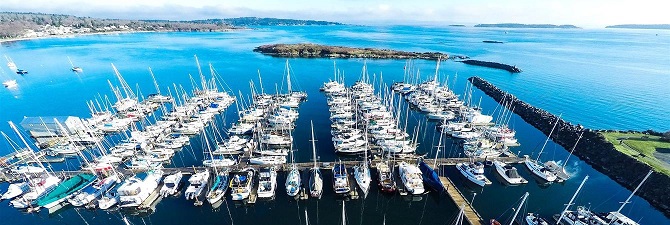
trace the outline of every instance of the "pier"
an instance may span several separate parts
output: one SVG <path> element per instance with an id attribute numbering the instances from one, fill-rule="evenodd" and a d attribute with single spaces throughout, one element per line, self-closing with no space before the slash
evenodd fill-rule
<path id="1" fill-rule="evenodd" d="M 444 177 L 440 176 L 440 181 L 445 189 L 447 194 L 448 194 L 457 207 L 464 207 L 463 213 L 465 218 L 470 225 L 480 225 L 484 224 L 482 217 L 481 217 L 470 203 L 470 202 L 466 200 L 463 194 L 457 189 L 452 181 L 448 177 Z"/>

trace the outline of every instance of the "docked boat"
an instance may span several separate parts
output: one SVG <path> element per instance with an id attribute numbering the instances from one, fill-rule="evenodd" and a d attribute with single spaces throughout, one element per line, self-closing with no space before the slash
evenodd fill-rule
<path id="1" fill-rule="evenodd" d="M 229 185 L 229 171 L 224 169 L 224 170 L 215 172 L 215 176 L 213 182 L 210 189 L 207 194 L 207 201 L 211 204 L 215 204 L 215 203 L 220 201 L 225 195 L 228 189 Z"/>
<path id="2" fill-rule="evenodd" d="M 484 172 L 484 165 L 480 162 L 475 162 L 473 163 L 459 163 L 455 166 L 461 174 L 470 181 L 482 187 L 491 182 L 485 177 Z"/>
<path id="3" fill-rule="evenodd" d="M 231 173 L 231 182 L 230 187 L 232 200 L 238 201 L 246 199 L 249 197 L 253 185 L 253 181 L 256 171 L 252 168 L 247 168 L 239 172 L 235 172 Z"/>
<path id="4" fill-rule="evenodd" d="M 98 204 L 98 208 L 105 210 L 110 208 L 118 203 L 119 201 L 118 195 L 115 193 L 118 193 L 114 190 L 111 190 L 106 193 L 99 199 L 97 200 Z"/>
<path id="5" fill-rule="evenodd" d="M 535 175 L 543 180 L 547 182 L 552 182 L 556 180 L 557 176 L 552 171 L 548 169 L 543 165 L 536 161 L 531 159 L 526 155 L 524 161 L 525 166 Z"/>
<path id="6" fill-rule="evenodd" d="M 76 192 L 85 188 L 90 185 L 96 180 L 97 176 L 92 174 L 84 173 L 80 173 L 62 182 L 53 190 L 46 195 L 40 198 L 36 199 L 35 203 L 39 206 L 46 208 L 50 210 L 60 205 L 69 197 Z"/>
<path id="7" fill-rule="evenodd" d="M 349 193 L 350 189 L 348 174 L 345 165 L 340 162 L 340 163 L 335 165 L 332 169 L 333 177 L 333 188 L 336 194 L 345 194 Z"/>
<path id="8" fill-rule="evenodd" d="M 376 168 L 378 173 L 379 182 L 379 186 L 382 192 L 387 193 L 394 193 L 396 190 L 395 179 L 393 175 L 393 172 L 390 167 L 388 163 L 383 161 L 376 164 Z"/>
<path id="9" fill-rule="evenodd" d="M 276 180 L 277 178 L 277 173 L 275 167 L 265 167 L 260 169 L 259 175 L 258 198 L 272 198 L 275 196 L 275 192 L 277 184 Z"/>
<path id="10" fill-rule="evenodd" d="M 260 156 L 256 157 L 252 157 L 249 159 L 249 163 L 253 164 L 262 165 L 278 165 L 285 164 L 287 160 L 285 156 Z"/>
<path id="11" fill-rule="evenodd" d="M 79 192 L 71 197 L 67 199 L 69 203 L 76 207 L 82 206 L 88 204 L 99 197 L 105 193 L 110 189 L 117 183 L 119 179 L 117 175 L 113 174 L 111 175 L 97 180 L 94 184 L 87 187 L 83 189 Z"/>
<path id="12" fill-rule="evenodd" d="M 310 120 L 311 126 L 312 141 L 313 158 L 314 166 L 309 169 L 309 186 L 310 196 L 314 198 L 320 199 L 322 195 L 323 191 L 323 176 L 317 162 L 316 150 L 314 134 L 313 124 Z"/>
<path id="13" fill-rule="evenodd" d="M 19 208 L 21 209 L 30 207 L 35 200 L 47 194 L 56 188 L 61 181 L 61 179 L 48 173 L 45 173 L 37 177 L 29 178 L 29 190 L 25 191 L 28 192 L 10 202 L 9 205 L 15 208 Z M 13 191 L 11 186 L 8 192 Z M 9 193 L 8 197 L 11 197 L 12 193 Z"/>
<path id="14" fill-rule="evenodd" d="M 299 171 L 295 165 L 293 165 L 287 177 L 286 183 L 285 183 L 287 195 L 293 197 L 297 195 L 300 192 L 301 188 L 301 179 Z"/>
<path id="15" fill-rule="evenodd" d="M 431 188 L 441 194 L 444 190 L 445 191 L 444 187 L 441 182 L 438 174 L 432 167 L 427 164 L 426 164 L 424 160 L 420 160 L 418 166 L 421 171 L 423 178 L 424 182 L 428 184 Z"/>
<path id="16" fill-rule="evenodd" d="M 354 169 L 354 177 L 359 187 L 364 194 L 364 197 L 366 197 L 369 191 L 370 184 L 371 182 L 371 177 L 370 170 L 368 166 L 367 148 L 368 148 L 367 143 L 366 145 L 366 151 L 364 151 L 364 156 L 363 161 L 361 166 L 356 166 L 352 169 Z M 366 140 L 366 144 L 367 142 L 367 135 L 365 139 Z"/>
<path id="17" fill-rule="evenodd" d="M 423 194 L 425 191 L 423 183 L 422 172 L 416 166 L 409 164 L 405 162 L 402 162 L 398 165 L 400 177 L 406 190 L 411 194 L 416 195 Z"/>
<path id="18" fill-rule="evenodd" d="M 19 182 L 11 183 L 8 188 L 6 192 L 2 194 L 2 197 L 0 197 L 0 200 L 10 200 L 22 195 L 30 190 L 30 186 L 28 182 L 24 181 L 23 182 Z"/>
<path id="19" fill-rule="evenodd" d="M 509 184 L 515 185 L 528 183 L 528 181 L 519 175 L 517 169 L 513 166 L 497 160 L 494 160 L 493 163 L 497 173 Z"/>
<path id="20" fill-rule="evenodd" d="M 164 185 L 162 186 L 160 191 L 159 194 L 164 197 L 170 196 L 176 194 L 180 185 L 183 175 L 181 171 L 176 171 L 176 172 L 169 175 L 164 178 L 163 181 Z"/>
<path id="21" fill-rule="evenodd" d="M 550 223 L 546 220 L 538 215 L 534 213 L 528 213 L 525 218 L 525 221 L 526 225 L 550 225 Z"/>
<path id="22" fill-rule="evenodd" d="M 124 182 L 117 190 L 119 197 L 119 206 L 123 208 L 137 207 L 140 206 L 147 201 L 151 202 L 158 197 L 158 193 L 154 194 L 160 183 L 164 172 L 159 168 L 154 168 L 154 169 L 138 174 L 125 180 Z"/>
<path id="23" fill-rule="evenodd" d="M 186 190 L 184 194 L 184 195 L 187 201 L 188 200 L 196 199 L 203 194 L 203 191 L 207 185 L 209 181 L 210 174 L 209 170 L 204 170 L 206 171 L 196 173 L 190 177 L 188 181 L 189 185 Z"/>

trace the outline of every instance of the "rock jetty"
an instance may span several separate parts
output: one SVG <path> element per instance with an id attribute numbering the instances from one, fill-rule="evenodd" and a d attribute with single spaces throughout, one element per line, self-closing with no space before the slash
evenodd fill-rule
<path id="1" fill-rule="evenodd" d="M 476 60 L 463 60 L 459 62 L 462 62 L 466 64 L 480 66 L 498 69 L 502 69 L 508 71 L 512 73 L 518 73 L 522 72 L 522 70 L 515 66 L 499 63 L 495 62 L 491 62 Z"/>
<path id="2" fill-rule="evenodd" d="M 357 48 L 337 46 L 332 46 L 313 44 L 308 43 L 306 44 L 277 44 L 263 45 L 255 48 L 253 51 L 272 56 L 281 57 L 321 58 L 360 58 L 383 59 L 423 59 L 427 60 L 450 59 L 467 59 L 467 56 L 451 56 L 445 53 L 435 52 L 409 52 L 386 49 L 364 48 Z"/>
<path id="3" fill-rule="evenodd" d="M 643 163 L 616 150 L 613 144 L 606 140 L 604 136 L 600 135 L 597 130 L 586 129 L 579 125 L 574 125 L 560 118 L 556 129 L 551 139 L 567 149 L 571 149 L 579 135 L 583 131 L 583 136 L 575 150 L 574 154 L 597 170 L 606 175 L 628 189 L 633 190 L 647 172 L 652 169 L 649 165 Z M 548 135 L 558 117 L 542 109 L 533 106 L 520 100 L 514 96 L 501 90 L 492 84 L 478 77 L 470 77 L 468 81 L 498 102 L 505 101 L 507 107 L 537 129 Z M 670 177 L 654 171 L 646 183 L 642 186 L 637 195 L 645 199 L 653 206 L 663 212 L 666 216 L 670 216 L 670 194 L 667 190 L 670 185 Z"/>

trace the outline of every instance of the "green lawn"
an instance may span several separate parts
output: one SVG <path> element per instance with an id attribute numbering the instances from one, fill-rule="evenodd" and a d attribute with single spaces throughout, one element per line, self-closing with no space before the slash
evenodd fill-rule
<path id="1" fill-rule="evenodd" d="M 663 173 L 670 176 L 670 165 L 658 159 L 654 155 L 657 149 L 670 149 L 670 142 L 659 141 L 660 137 L 637 133 L 606 132 L 600 132 L 605 138 L 613 144 L 618 151 L 631 156 L 651 166 L 655 171 Z"/>

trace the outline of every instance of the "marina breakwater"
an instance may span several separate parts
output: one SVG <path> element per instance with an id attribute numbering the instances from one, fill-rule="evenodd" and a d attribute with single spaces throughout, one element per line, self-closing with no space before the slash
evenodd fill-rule
<path id="1" fill-rule="evenodd" d="M 506 106 L 528 123 L 547 135 L 551 132 L 553 124 L 558 120 L 557 128 L 551 138 L 556 143 L 567 149 L 571 149 L 582 131 L 584 135 L 576 147 L 574 154 L 600 172 L 606 175 L 631 191 L 636 187 L 647 172 L 652 169 L 650 166 L 616 150 L 613 144 L 606 140 L 597 130 L 587 129 L 578 124 L 574 125 L 542 109 L 533 106 L 498 88 L 484 79 L 477 77 L 471 77 L 467 79 L 476 87 L 501 104 Z M 653 172 L 646 184 L 641 187 L 637 194 L 643 198 L 670 218 L 670 194 L 667 190 L 670 185 L 670 177 L 658 172 Z"/>
<path id="2" fill-rule="evenodd" d="M 461 62 L 470 65 L 474 65 L 479 66 L 505 70 L 511 73 L 518 73 L 522 72 L 522 70 L 515 66 L 500 63 L 476 60 L 462 60 L 464 61 L 459 61 Z"/>

